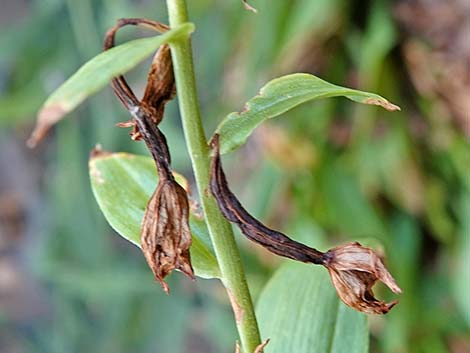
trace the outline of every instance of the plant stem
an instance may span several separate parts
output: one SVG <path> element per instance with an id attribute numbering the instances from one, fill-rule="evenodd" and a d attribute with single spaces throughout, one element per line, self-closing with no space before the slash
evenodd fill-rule
<path id="1" fill-rule="evenodd" d="M 203 129 L 196 91 L 192 54 L 190 39 L 186 38 L 170 44 L 172 55 L 178 99 L 185 137 L 205 215 L 205 219 L 208 227 L 222 276 L 222 281 L 230 298 L 235 315 L 236 323 L 243 349 L 245 353 L 252 353 L 260 343 L 260 337 L 252 301 L 239 254 L 231 226 L 221 214 L 215 200 L 210 194 L 209 185 L 209 150 Z M 171 27 L 187 22 L 186 0 L 167 0 L 169 19 Z"/>

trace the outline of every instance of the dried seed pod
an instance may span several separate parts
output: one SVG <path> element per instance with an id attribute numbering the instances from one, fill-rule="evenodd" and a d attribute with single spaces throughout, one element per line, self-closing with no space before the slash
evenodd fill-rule
<path id="1" fill-rule="evenodd" d="M 175 269 L 178 269 L 194 280 L 194 275 L 190 260 L 190 255 L 189 250 L 192 240 L 188 222 L 189 218 L 189 206 L 186 191 L 174 180 L 162 180 L 147 205 L 142 223 L 141 240 L 141 246 L 145 257 L 155 277 L 161 284 L 166 293 L 170 292 L 168 286 L 163 279 Z"/>
<path id="2" fill-rule="evenodd" d="M 147 206 L 142 223 L 141 240 L 141 247 L 147 261 L 155 277 L 161 284 L 164 290 L 168 293 L 169 289 L 163 279 L 176 268 L 180 270 L 189 277 L 194 279 L 194 274 L 191 265 L 189 249 L 192 241 L 189 225 L 189 204 L 186 191 L 175 181 L 171 171 L 170 162 L 170 156 L 165 137 L 154 123 L 152 119 L 145 110 L 136 109 L 133 114 L 140 132 L 156 163 L 159 176 L 159 183 Z"/>
<path id="3" fill-rule="evenodd" d="M 362 246 L 358 243 L 351 243 L 336 247 L 324 253 L 293 240 L 283 234 L 265 226 L 246 211 L 235 196 L 230 190 L 221 164 L 219 149 L 219 138 L 216 134 L 211 142 L 214 152 L 211 162 L 211 191 L 215 198 L 224 217 L 236 224 L 247 238 L 261 245 L 275 254 L 303 262 L 323 265 L 327 268 L 334 286 L 341 300 L 347 305 L 359 311 L 371 314 L 386 314 L 398 301 L 387 304 L 373 297 L 372 287 L 378 280 L 384 282 L 394 293 L 400 293 L 401 291 L 377 254 L 371 249 Z"/>
<path id="4" fill-rule="evenodd" d="M 189 204 L 186 191 L 175 181 L 171 168 L 171 159 L 165 136 L 157 127 L 163 118 L 165 104 L 175 96 L 175 85 L 170 50 L 167 45 L 162 45 L 154 56 L 144 96 L 141 101 L 137 99 L 122 75 L 112 80 L 112 86 L 115 93 L 126 108 L 133 116 L 132 120 L 117 125 L 123 127 L 132 127 L 131 136 L 133 140 L 144 140 L 156 164 L 159 177 L 157 188 L 147 205 L 142 222 L 141 235 L 141 247 L 148 264 L 156 278 L 161 284 L 166 293 L 170 292 L 168 286 L 163 279 L 174 270 L 178 269 L 194 280 L 194 275 L 190 259 L 190 248 L 192 240 L 189 225 Z M 118 29 L 126 25 L 135 25 L 147 27 L 160 32 L 165 31 L 169 28 L 159 23 L 143 19 L 122 19 L 106 34 L 104 47 L 106 51 L 114 45 L 114 38 Z"/>
<path id="5" fill-rule="evenodd" d="M 402 293 L 400 289 L 391 275 L 385 267 L 381 259 L 372 249 L 362 246 L 357 242 L 337 246 L 324 254 L 324 265 L 328 270 L 332 282 L 340 298 L 345 304 L 365 313 L 384 314 L 388 312 L 398 301 L 386 303 L 375 298 L 372 291 L 372 287 L 378 280 L 387 285 L 394 293 Z"/>

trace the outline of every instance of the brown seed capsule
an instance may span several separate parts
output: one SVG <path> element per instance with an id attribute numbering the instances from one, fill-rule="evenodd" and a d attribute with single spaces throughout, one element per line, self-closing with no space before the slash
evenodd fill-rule
<path id="1" fill-rule="evenodd" d="M 194 280 L 194 275 L 190 260 L 190 248 L 192 240 L 189 225 L 189 204 L 186 191 L 175 181 L 171 168 L 171 159 L 165 136 L 157 126 L 163 118 L 165 104 L 175 96 L 175 85 L 170 50 L 168 45 L 162 45 L 154 56 L 144 96 L 141 101 L 137 99 L 123 76 L 116 77 L 111 81 L 114 92 L 132 116 L 132 120 L 117 125 L 121 127 L 132 127 L 131 136 L 133 140 L 144 140 L 156 164 L 159 178 L 158 186 L 147 205 L 142 222 L 141 233 L 141 247 L 145 257 L 155 277 L 161 284 L 165 291 L 170 291 L 163 279 L 176 268 Z M 114 38 L 118 29 L 127 25 L 143 26 L 161 32 L 168 30 L 168 27 L 157 22 L 144 19 L 122 19 L 106 34 L 104 46 L 106 50 L 114 46 Z"/>
<path id="2" fill-rule="evenodd" d="M 365 313 L 384 314 L 388 312 L 398 301 L 394 301 L 390 303 L 386 303 L 375 298 L 372 291 L 372 287 L 378 280 L 387 285 L 394 293 L 402 293 L 400 289 L 391 275 L 385 267 L 381 259 L 372 249 L 361 246 L 359 243 L 355 242 L 338 246 L 325 253 L 324 258 L 325 258 L 324 265 L 328 270 L 333 284 L 340 298 L 345 304 Z"/>
<path id="3" fill-rule="evenodd" d="M 358 243 L 351 243 L 336 247 L 324 253 L 293 240 L 281 233 L 267 227 L 252 216 L 245 210 L 236 197 L 230 190 L 221 163 L 219 149 L 219 136 L 215 135 L 211 144 L 215 151 L 211 161 L 211 191 L 215 198 L 224 217 L 238 226 L 243 234 L 250 240 L 259 244 L 275 254 L 303 262 L 324 265 L 328 270 L 333 284 L 341 300 L 347 305 L 361 312 L 377 314 L 386 314 L 397 302 L 395 301 L 387 304 L 374 298 L 371 289 L 378 279 L 386 284 L 393 292 L 400 293 L 401 291 L 377 254 L 371 249 L 362 246 Z"/>
<path id="4" fill-rule="evenodd" d="M 194 280 L 194 275 L 190 260 L 190 256 L 189 249 L 191 245 L 191 235 L 188 223 L 189 215 L 189 207 L 186 192 L 182 187 L 173 180 L 162 180 L 159 184 L 155 192 L 152 196 L 147 206 L 142 223 L 141 242 L 142 250 L 149 265 L 155 277 L 161 284 L 164 290 L 168 293 L 169 289 L 163 279 L 176 268 Z"/>

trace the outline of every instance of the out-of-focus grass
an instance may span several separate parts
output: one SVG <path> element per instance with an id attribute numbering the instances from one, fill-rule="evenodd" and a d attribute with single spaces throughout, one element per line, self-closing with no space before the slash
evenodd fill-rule
<path id="1" fill-rule="evenodd" d="M 206 131 L 210 133 L 225 114 L 241 108 L 263 83 L 278 75 L 301 71 L 313 73 L 332 82 L 380 93 L 402 107 L 402 112 L 391 114 L 375 108 L 355 105 L 341 98 L 306 104 L 259 128 L 246 147 L 228 159 L 234 162 L 227 171 L 246 206 L 269 224 L 297 238 L 324 248 L 338 242 L 355 239 L 383 245 L 391 269 L 404 291 L 399 305 L 386 317 L 371 319 L 372 352 L 465 352 L 469 345 L 470 311 L 469 287 L 470 147 L 460 125 L 455 123 L 453 111 L 439 95 L 426 95 L 409 77 L 417 74 L 408 63 L 406 47 L 410 40 L 423 41 L 418 31 L 413 37 L 398 24 L 395 1 L 347 1 L 339 0 L 251 1 L 259 9 L 258 16 L 244 10 L 238 0 L 210 1 L 190 1 L 190 15 L 198 30 L 193 36 L 198 87 Z M 164 1 L 40 0 L 29 2 L 23 18 L 10 21 L 0 33 L 0 139 L 14 147 L 0 151 L 0 166 L 22 171 L 35 187 L 35 193 L 19 200 L 24 213 L 22 231 L 6 234 L 11 202 L 4 201 L 7 193 L 24 188 L 24 174 L 13 187 L 7 179 L 0 180 L 2 229 L 1 272 L 8 263 L 18 264 L 18 281 L 28 281 L 30 288 L 3 280 L 0 291 L 37 304 L 36 310 L 14 310 L 9 300 L 0 294 L 0 352 L 231 352 L 236 336 L 233 321 L 222 290 L 216 282 L 199 280 L 196 286 L 174 274 L 171 297 L 161 294 L 138 250 L 113 235 L 93 199 L 87 173 L 87 155 L 97 141 L 106 149 L 146 153 L 141 145 L 130 141 L 125 130 L 112 127 L 128 116 L 107 88 L 62 123 L 34 155 L 21 146 L 32 126 L 35 113 L 46 96 L 85 61 L 99 51 L 104 31 L 119 17 L 147 17 L 165 21 Z M 244 259 L 255 297 L 279 261 L 256 247 L 241 240 Z M 175 103 L 170 104 L 163 127 L 168 138 L 176 169 L 190 178 L 191 174 Z M 130 81 L 141 91 L 145 81 L 146 67 L 130 73 Z M 133 38 L 131 31 L 124 31 L 119 40 Z"/>

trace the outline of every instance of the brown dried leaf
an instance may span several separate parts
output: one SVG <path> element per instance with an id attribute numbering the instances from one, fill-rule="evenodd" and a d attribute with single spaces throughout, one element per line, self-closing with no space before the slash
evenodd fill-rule
<path id="1" fill-rule="evenodd" d="M 332 249 L 325 253 L 325 260 L 324 265 L 328 270 L 332 282 L 341 300 L 347 305 L 359 311 L 371 314 L 386 314 L 397 302 L 386 303 L 375 298 L 372 291 L 372 287 L 378 280 L 384 283 L 395 293 L 402 293 L 400 289 L 391 275 L 385 267 L 380 257 L 371 249 L 360 245 L 356 242 L 339 246 Z"/>
<path id="2" fill-rule="evenodd" d="M 388 111 L 400 111 L 401 109 L 400 107 L 392 103 L 385 99 L 369 98 L 368 98 L 364 100 L 365 105 L 366 104 L 380 106 L 387 110 Z"/>
<path id="3" fill-rule="evenodd" d="M 172 179 L 166 180 L 161 179 L 155 192 L 152 196 L 147 206 L 142 223 L 141 242 L 141 247 L 148 264 L 154 274 L 156 280 L 160 282 L 164 290 L 168 293 L 169 289 L 168 285 L 164 282 L 164 278 L 175 269 L 178 269 L 190 278 L 194 279 L 194 275 L 190 260 L 190 255 L 189 251 L 191 244 L 191 237 L 189 225 L 189 206 L 186 191 Z"/>

